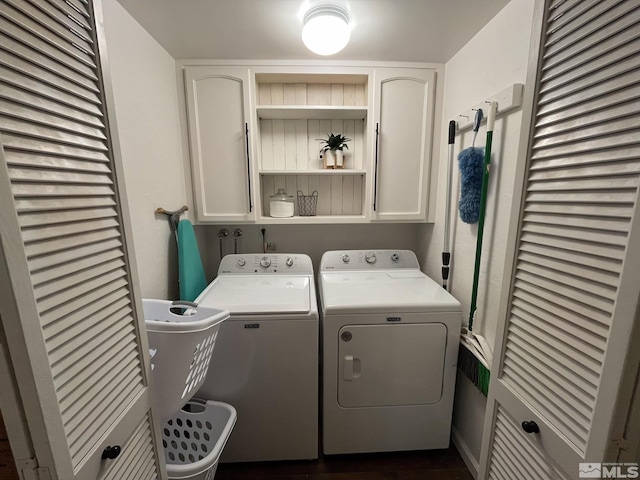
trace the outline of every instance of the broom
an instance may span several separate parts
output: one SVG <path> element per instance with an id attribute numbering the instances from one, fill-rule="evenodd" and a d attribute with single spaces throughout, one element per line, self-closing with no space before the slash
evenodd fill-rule
<path id="1" fill-rule="evenodd" d="M 463 329 L 461 336 L 461 345 L 465 347 L 459 350 L 459 366 L 463 372 L 486 397 L 487 397 L 490 379 L 491 350 L 483 337 L 472 333 L 475 313 L 477 309 L 477 296 L 480 268 L 488 185 L 493 133 L 497 103 L 491 101 L 487 123 L 487 133 L 482 166 L 482 178 L 478 210 L 478 229 L 471 303 L 467 329 Z M 477 114 L 474 128 L 476 132 L 480 122 Z M 472 151 L 472 158 L 477 164 L 477 153 Z M 463 157 L 464 150 L 459 156 Z"/>

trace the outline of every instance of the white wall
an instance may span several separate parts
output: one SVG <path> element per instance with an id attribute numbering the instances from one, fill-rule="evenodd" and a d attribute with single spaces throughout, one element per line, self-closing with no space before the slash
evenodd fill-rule
<path id="1" fill-rule="evenodd" d="M 436 224 L 422 226 L 420 233 L 420 258 L 427 274 L 439 280 L 441 276 L 441 255 L 443 244 L 448 146 L 445 140 L 449 120 L 456 120 L 460 113 L 492 96 L 514 83 L 525 83 L 534 3 L 529 0 L 513 0 L 446 64 L 439 176 Z M 476 315 L 474 322 L 474 332 L 483 335 L 493 345 L 496 331 L 498 307 L 500 300 L 511 201 L 522 116 L 520 109 L 497 117 L 494 131 L 490 177 Z M 455 149 L 451 233 L 452 269 L 449 282 L 451 293 L 462 302 L 465 324 L 468 318 L 472 287 L 477 233 L 477 225 L 468 225 L 460 221 L 457 209 L 459 194 L 459 171 L 457 165 L 457 154 L 463 149 L 471 146 L 472 134 L 469 129 L 455 137 Z M 458 388 L 454 418 L 454 427 L 467 452 L 471 454 L 471 462 L 479 460 L 481 435 L 485 397 L 473 395 L 467 388 Z M 486 122 L 479 131 L 476 146 L 484 146 L 486 132 Z"/>
<path id="2" fill-rule="evenodd" d="M 119 137 L 124 168 L 138 272 L 143 296 L 151 298 L 177 298 L 177 266 L 175 240 L 171 237 L 167 218 L 154 213 L 157 206 L 173 211 L 187 203 L 185 189 L 174 59 L 114 0 L 103 0 L 104 20 Z"/>

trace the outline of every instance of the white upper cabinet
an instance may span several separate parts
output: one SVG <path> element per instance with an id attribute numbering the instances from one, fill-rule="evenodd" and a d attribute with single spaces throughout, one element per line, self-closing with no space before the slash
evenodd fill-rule
<path id="1" fill-rule="evenodd" d="M 191 65 L 187 62 L 183 63 L 194 201 L 197 223 L 364 223 L 372 221 L 419 222 L 427 221 L 431 159 L 436 67 L 414 68 L 378 68 L 371 66 L 281 65 L 267 64 L 248 66 Z M 350 139 L 342 157 L 332 169 L 319 153 L 329 134 L 342 135 Z M 274 218 L 270 212 L 271 197 L 282 189 L 294 198 L 294 217 Z"/>
<path id="2" fill-rule="evenodd" d="M 255 210 L 252 187 L 251 139 L 250 122 L 250 92 L 249 69 L 245 67 L 186 66 L 185 73 L 186 102 L 196 222 L 201 223 L 228 222 L 250 222 L 255 220 Z"/>
<path id="3" fill-rule="evenodd" d="M 371 126 L 373 130 L 373 187 L 371 220 L 380 221 L 427 221 L 427 204 L 431 161 L 435 88 L 435 71 L 427 69 L 416 69 L 394 68 L 392 69 L 375 69 L 374 119 Z"/>

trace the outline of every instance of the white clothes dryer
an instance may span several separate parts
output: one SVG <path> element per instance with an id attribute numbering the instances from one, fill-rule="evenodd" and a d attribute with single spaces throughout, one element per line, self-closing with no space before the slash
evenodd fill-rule
<path id="1" fill-rule="evenodd" d="M 438 284 L 421 272 L 414 252 L 402 250 L 357 251 L 327 251 L 321 259 L 319 281 L 323 351 L 322 437 L 324 454 L 415 450 L 447 448 L 449 444 L 459 340 L 462 316 L 460 303 Z"/>
<path id="2" fill-rule="evenodd" d="M 306 254 L 241 254 L 226 256 L 222 259 L 217 277 L 196 300 L 197 304 L 215 306 L 229 310 L 231 315 L 220 328 L 205 384 L 198 393 L 197 397 L 226 402 L 237 409 L 237 422 L 221 457 L 222 462 L 242 462 L 318 458 L 319 323 L 312 262 Z"/>

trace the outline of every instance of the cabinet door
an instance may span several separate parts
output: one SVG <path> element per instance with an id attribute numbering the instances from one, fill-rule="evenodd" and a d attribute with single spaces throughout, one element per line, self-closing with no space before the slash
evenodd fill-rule
<path id="1" fill-rule="evenodd" d="M 197 221 L 202 223 L 213 222 L 246 222 L 255 220 L 251 179 L 249 115 L 249 69 L 245 67 L 186 66 L 185 71 L 186 97 L 193 187 Z"/>
<path id="2" fill-rule="evenodd" d="M 627 40 L 640 34 L 637 22 L 640 6 L 636 1 L 588 8 L 583 3 L 540 1 L 536 9 L 535 39 L 526 104 L 532 111 L 522 133 L 523 152 L 519 159 L 510 236 L 511 246 L 505 264 L 510 266 L 504 277 L 509 294 L 500 309 L 501 321 L 492 368 L 479 479 L 528 478 L 626 478 L 626 466 L 606 466 L 599 463 L 611 461 L 605 454 L 608 441 L 623 448 L 623 438 L 608 438 L 626 356 L 635 347 L 630 341 L 640 299 L 640 217 L 639 213 L 640 161 L 637 112 L 637 75 L 628 62 L 640 65 L 640 43 Z"/>
<path id="3" fill-rule="evenodd" d="M 435 71 L 423 69 L 376 69 L 374 73 L 375 77 L 375 110 L 373 126 L 374 134 L 374 164 L 372 210 L 371 220 L 418 221 L 426 221 L 432 137 L 435 84 Z"/>
<path id="4" fill-rule="evenodd" d="M 1 387 L 17 394 L 11 397 L 0 395 L 3 411 L 24 412 L 24 422 L 13 422 L 8 435 L 30 439 L 14 452 L 25 478 L 77 479 L 145 479 L 166 478 L 158 447 L 160 440 L 150 408 L 148 347 L 140 304 L 122 174 L 106 105 L 113 105 L 102 80 L 108 73 L 98 61 L 103 55 L 104 38 L 95 28 L 102 23 L 91 2 L 75 2 L 72 9 L 59 1 L 60 11 L 52 7 L 28 8 L 26 3 L 3 4 L 5 34 L 4 58 L 13 68 L 0 68 L 0 88 L 3 93 L 3 106 L 0 112 L 0 273 L 0 347 L 4 371 L 15 375 Z M 102 453 L 110 447 L 108 459 Z"/>

